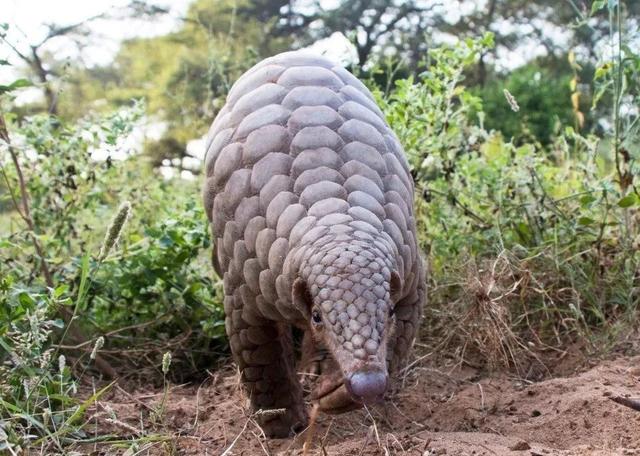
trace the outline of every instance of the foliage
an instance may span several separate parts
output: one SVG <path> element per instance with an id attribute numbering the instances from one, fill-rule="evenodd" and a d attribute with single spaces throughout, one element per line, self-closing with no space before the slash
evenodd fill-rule
<path id="1" fill-rule="evenodd" d="M 69 77 L 70 86 L 59 104 L 61 113 L 64 117 L 76 117 L 91 109 L 109 110 L 128 104 L 132 98 L 145 98 L 147 105 L 146 114 L 154 121 L 166 127 L 159 139 L 149 140 L 145 147 L 145 153 L 151 157 L 153 166 L 161 166 L 164 160 L 185 157 L 187 141 L 204 135 L 234 80 L 259 59 L 285 49 L 289 41 L 283 37 L 264 39 L 260 21 L 256 19 L 239 19 L 237 10 L 247 2 L 225 1 L 196 1 L 191 4 L 179 29 L 167 35 L 149 38 L 137 38 L 125 41 L 121 46 L 112 64 L 93 69 L 74 68 Z"/>
<path id="2" fill-rule="evenodd" d="M 474 327 L 493 320 L 488 315 L 505 314 L 499 320 L 502 333 L 494 338 L 506 355 L 505 363 L 519 365 L 517 353 L 531 346 L 543 346 L 582 336 L 593 342 L 599 337 L 612 342 L 620 328 L 633 323 L 638 311 L 637 279 L 638 257 L 638 195 L 631 187 L 634 173 L 621 174 L 612 164 L 617 153 L 627 169 L 636 169 L 636 157 L 623 146 L 609 148 L 606 143 L 615 141 L 615 127 L 605 142 L 592 135 L 582 136 L 571 126 L 564 127 L 547 147 L 537 140 L 519 144 L 505 140 L 501 131 L 487 130 L 481 102 L 463 86 L 463 68 L 473 64 L 491 40 L 486 38 L 431 52 L 432 64 L 417 80 L 399 81 L 384 106 L 387 118 L 407 150 L 422 200 L 417 206 L 420 241 L 430 253 L 433 291 L 428 312 L 429 334 L 453 334 L 456 345 L 465 348 L 470 339 L 481 354 L 491 339 L 487 334 L 472 337 Z M 623 132 L 618 143 L 637 141 L 635 126 L 636 113 L 629 109 L 629 119 L 619 119 Z M 515 331 L 516 339 L 505 336 L 504 331 Z M 476 313 L 485 303 L 484 316 Z M 470 321 L 463 315 L 476 315 Z"/>
<path id="3" fill-rule="evenodd" d="M 130 336 L 168 343 L 177 336 L 196 331 L 189 339 L 188 351 L 193 358 L 195 365 L 191 366 L 192 372 L 212 361 L 211 350 L 224 348 L 224 320 L 220 300 L 220 287 L 205 272 L 210 267 L 198 259 L 200 252 L 209 252 L 209 234 L 200 202 L 189 199 L 144 229 L 142 233 L 130 234 L 122 245 L 120 253 L 107 258 L 91 281 L 91 295 L 88 301 L 87 316 L 102 333 L 108 333 L 126 327 L 144 326 L 144 332 L 131 332 Z M 168 190 L 162 189 L 158 194 L 150 196 L 159 198 Z M 121 337 L 128 334 L 118 331 Z"/>
<path id="4" fill-rule="evenodd" d="M 86 438 L 81 419 L 88 406 L 100 397 L 110 386 L 105 387 L 89 398 L 80 399 L 78 393 L 78 383 L 72 372 L 73 366 L 67 365 L 67 358 L 52 345 L 52 340 L 60 340 L 56 335 L 64 326 L 62 319 L 57 318 L 60 306 L 69 306 L 72 300 L 64 284 L 46 292 L 38 293 L 17 282 L 20 278 L 10 271 L 2 270 L 2 282 L 0 288 L 0 345 L 2 349 L 0 359 L 0 439 L 0 450 L 9 454 L 18 454 L 21 448 L 37 447 L 54 449 L 61 452 L 68 443 Z"/>
<path id="5" fill-rule="evenodd" d="M 464 77 L 464 69 L 474 63 L 483 48 L 491 47 L 493 43 L 493 35 L 487 34 L 480 40 L 465 40 L 459 46 L 438 48 L 430 52 L 428 69 L 419 76 L 419 81 L 415 82 L 413 77 L 397 81 L 396 87 L 385 100 L 380 90 L 376 92 L 379 103 L 383 106 L 388 121 L 400 139 L 418 181 L 453 172 L 458 157 L 466 153 L 478 140 L 484 129 L 471 126 L 467 120 L 473 111 L 481 111 L 481 100 L 464 89 L 460 84 Z"/>
<path id="6" fill-rule="evenodd" d="M 139 157 L 112 158 L 125 144 L 129 133 L 135 129 L 143 107 L 139 104 L 103 117 L 87 117 L 72 125 L 52 116 L 36 116 L 8 125 L 12 143 L 5 136 L 0 161 L 7 191 L 2 197 L 15 206 L 9 230 L 0 236 L 0 389 L 0 445 L 14 452 L 33 446 L 60 452 L 65 445 L 88 438 L 81 418 L 92 399 L 81 401 L 77 398 L 77 378 L 82 378 L 85 371 L 100 372 L 96 356 L 122 368 L 155 358 L 159 361 L 168 347 L 180 354 L 177 371 L 183 379 L 211 364 L 225 349 L 220 284 L 205 271 L 210 271 L 201 254 L 209 250 L 209 237 L 197 183 L 162 179 Z M 18 170 L 8 158 L 14 154 L 23 173 L 33 231 L 16 216 L 25 213 Z M 121 201 L 131 201 L 122 206 L 109 226 L 115 208 Z M 65 355 L 74 362 L 61 368 L 58 364 Z M 41 273 L 43 261 L 51 275 L 50 281 Z M 99 340 L 105 345 L 91 353 L 93 345 Z M 96 154 L 107 154 L 106 159 L 96 159 Z M 143 349 L 130 351 L 132 343 Z"/>
<path id="7" fill-rule="evenodd" d="M 507 138 L 512 138 L 519 143 L 538 140 L 547 145 L 558 135 L 560 126 L 573 124 L 574 115 L 569 101 L 571 96 L 570 85 L 571 75 L 566 69 L 558 74 L 536 62 L 532 62 L 513 71 L 503 81 L 493 80 L 483 87 L 472 91 L 482 100 L 482 105 L 485 116 L 485 127 L 490 130 L 499 130 Z M 516 114 L 505 101 L 503 89 L 508 90 L 516 99 L 520 108 Z"/>
<path id="8" fill-rule="evenodd" d="M 29 118 L 16 133 L 23 153 L 22 157 L 32 165 L 33 170 L 28 177 L 27 189 L 31 199 L 31 212 L 36 226 L 44 229 L 38 233 L 53 266 L 85 247 L 91 247 L 91 233 L 77 222 L 81 219 L 85 224 L 93 222 L 90 215 L 94 210 L 104 211 L 121 190 L 113 187 L 113 183 L 109 180 L 113 167 L 111 158 L 101 162 L 91 158 L 97 148 L 104 147 L 109 157 L 122 146 L 121 139 L 131 132 L 143 109 L 140 104 L 130 109 L 126 109 L 100 119 L 85 118 L 75 125 L 66 125 L 57 118 L 41 115 Z M 93 239 L 93 246 L 100 240 Z"/>

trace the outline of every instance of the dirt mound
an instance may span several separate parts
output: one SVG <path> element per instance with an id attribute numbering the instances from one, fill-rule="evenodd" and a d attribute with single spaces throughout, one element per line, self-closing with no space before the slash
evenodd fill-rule
<path id="1" fill-rule="evenodd" d="M 503 375 L 482 377 L 475 369 L 427 365 L 415 367 L 403 380 L 405 385 L 382 406 L 335 417 L 320 416 L 309 455 L 442 455 L 640 455 L 640 413 L 609 400 L 613 396 L 640 397 L 640 357 L 623 357 L 612 361 L 605 361 L 587 370 L 568 376 L 531 383 Z M 210 455 L 300 455 L 305 436 L 287 440 L 265 440 L 259 427 L 246 413 L 244 399 L 239 389 L 235 372 L 229 370 L 212 376 L 203 386 L 172 387 L 167 396 L 164 415 L 157 412 L 163 393 L 113 391 L 97 408 L 114 411 L 118 420 L 98 420 L 101 430 L 106 426 L 123 436 L 136 436 L 130 431 L 157 435 L 157 441 L 149 441 L 142 454 L 162 454 L 169 449 L 175 454 Z"/>

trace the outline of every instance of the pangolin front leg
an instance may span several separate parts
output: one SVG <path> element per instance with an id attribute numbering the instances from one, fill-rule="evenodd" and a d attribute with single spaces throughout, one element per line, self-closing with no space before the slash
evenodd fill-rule
<path id="1" fill-rule="evenodd" d="M 225 301 L 227 312 L 226 326 L 234 358 L 240 369 L 242 385 L 249 399 L 252 413 L 268 437 L 286 438 L 306 427 L 307 419 L 303 401 L 302 390 L 295 373 L 290 327 L 260 317 L 253 311 L 254 307 L 248 306 L 236 297 L 226 296 Z"/>

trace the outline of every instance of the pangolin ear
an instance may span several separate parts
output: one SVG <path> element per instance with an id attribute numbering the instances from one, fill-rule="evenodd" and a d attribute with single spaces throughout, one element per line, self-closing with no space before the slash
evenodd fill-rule
<path id="1" fill-rule="evenodd" d="M 292 302 L 295 308 L 297 308 L 303 315 L 306 319 L 310 318 L 312 304 L 313 304 L 312 298 L 307 286 L 306 281 L 299 277 L 294 280 L 292 291 Z"/>
<path id="2" fill-rule="evenodd" d="M 402 291 L 402 284 L 401 279 L 399 275 L 396 271 L 392 271 L 390 279 L 390 295 L 392 302 L 396 303 L 400 298 Z"/>

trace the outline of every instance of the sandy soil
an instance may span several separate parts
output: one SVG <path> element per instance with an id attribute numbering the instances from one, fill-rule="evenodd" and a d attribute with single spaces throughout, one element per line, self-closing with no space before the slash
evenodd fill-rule
<path id="1" fill-rule="evenodd" d="M 640 455 L 640 413 L 609 400 L 614 396 L 640 397 L 640 355 L 593 363 L 569 361 L 556 363 L 555 377 L 536 382 L 524 381 L 505 374 L 486 375 L 475 369 L 455 367 L 424 361 L 416 365 L 404 378 L 404 386 L 382 406 L 334 417 L 320 415 L 308 455 L 528 455 Z M 259 427 L 246 413 L 244 399 L 238 388 L 236 373 L 230 368 L 213 375 L 200 386 L 172 386 L 167 397 L 165 414 L 160 419 L 155 412 L 162 398 L 162 392 L 127 392 L 117 387 L 97 407 L 115 412 L 117 421 L 97 418 L 101 430 L 109 429 L 125 438 L 133 438 L 136 430 L 144 429 L 144 433 L 171 435 L 169 440 L 141 445 L 139 454 L 224 455 L 301 455 L 306 434 L 287 440 L 265 440 Z M 101 454 L 118 454 L 113 450 L 103 449 Z"/>

